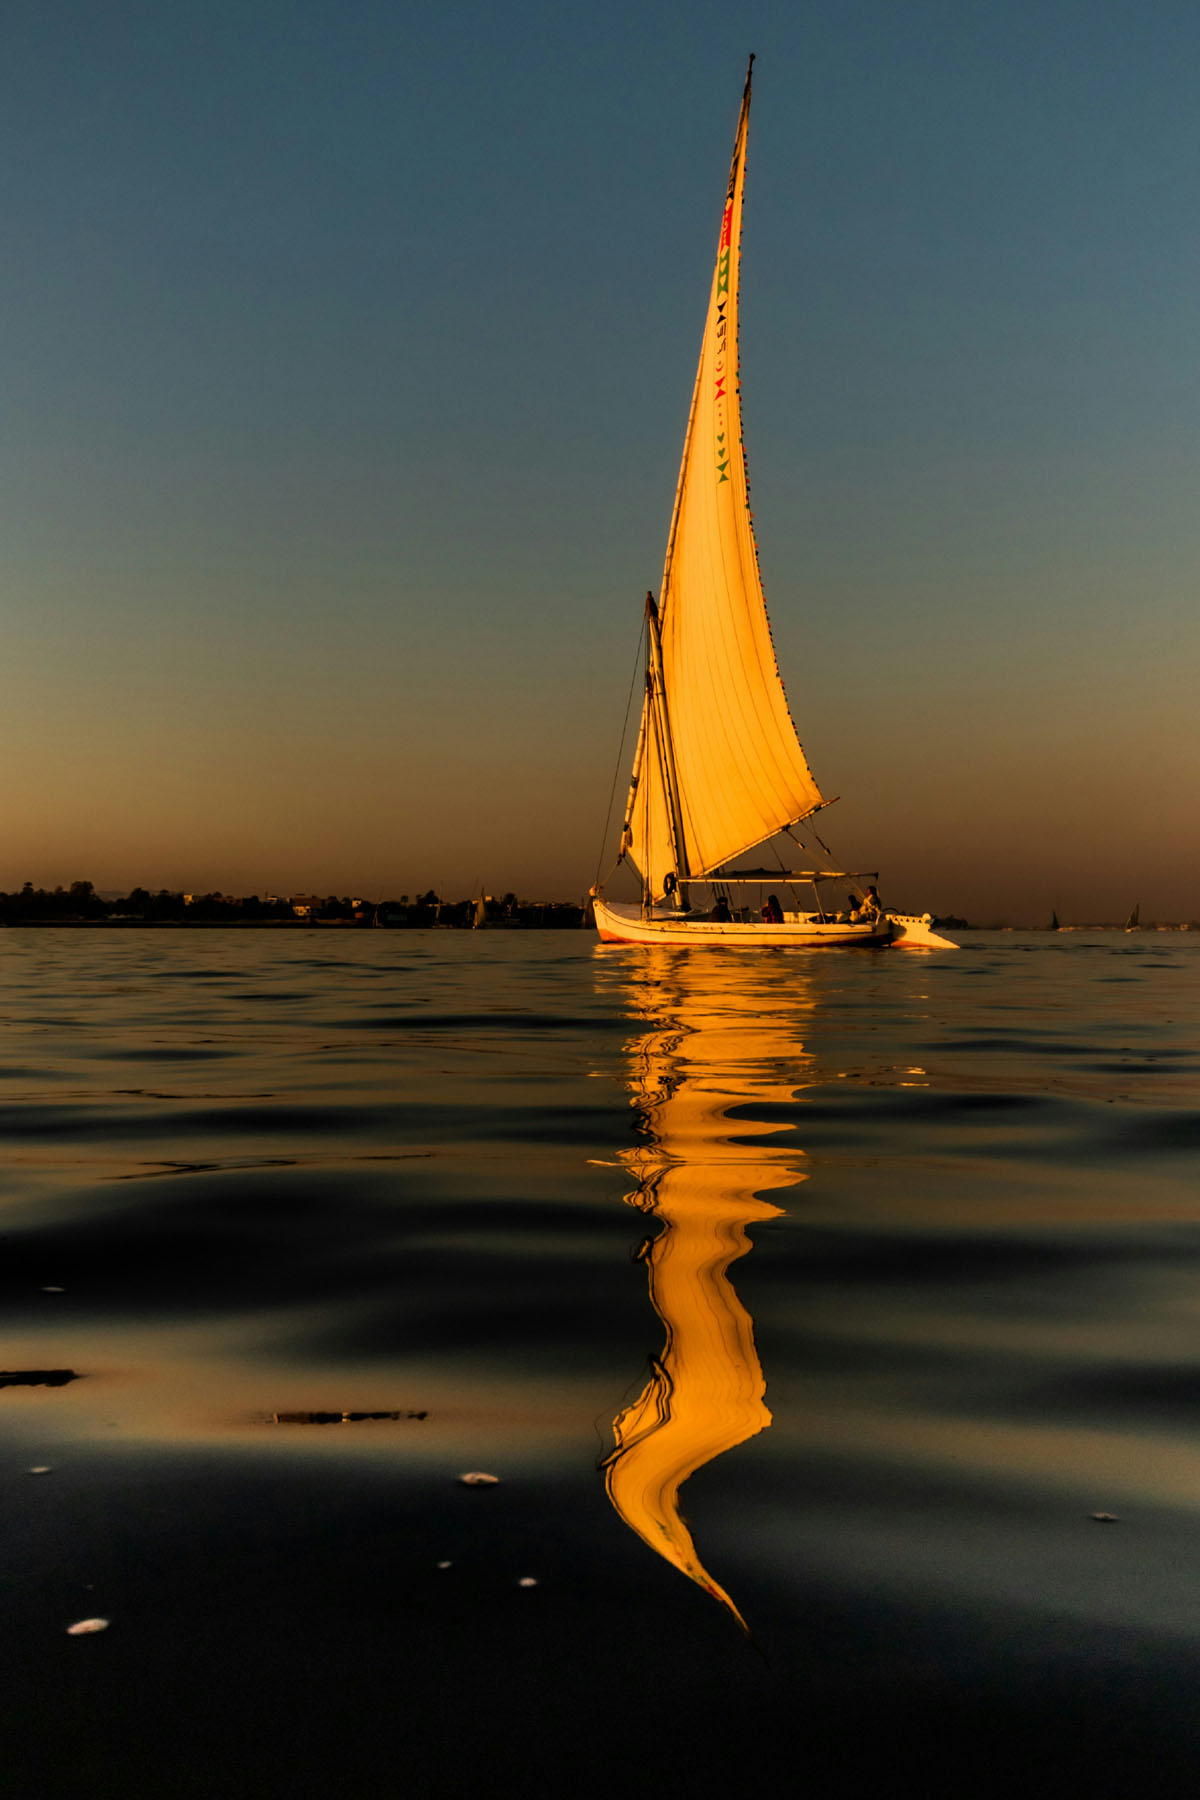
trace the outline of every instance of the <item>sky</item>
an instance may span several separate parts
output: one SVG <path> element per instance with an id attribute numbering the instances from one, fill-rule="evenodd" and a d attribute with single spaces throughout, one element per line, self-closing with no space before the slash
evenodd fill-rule
<path id="1" fill-rule="evenodd" d="M 885 900 L 980 920 L 1200 915 L 1197 578 L 1200 570 L 1200 9 L 1163 0 L 827 0 L 718 6 L 707 0 L 537 4 L 104 0 L 0 0 L 0 199 L 6 224 L 0 292 L 0 756 L 5 771 L 0 888 L 67 883 L 257 892 L 582 894 L 595 875 L 647 586 L 657 590 L 747 53 L 757 53 L 742 268 L 742 396 L 759 546 L 779 662 L 804 745 L 823 792 L 841 796 L 823 831 L 846 866 L 881 868 Z"/>

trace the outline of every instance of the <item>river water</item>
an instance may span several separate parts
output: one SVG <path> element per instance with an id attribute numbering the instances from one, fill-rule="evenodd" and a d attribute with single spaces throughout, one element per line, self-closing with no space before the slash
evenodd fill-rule
<path id="1" fill-rule="evenodd" d="M 2 1615 L 5 1794 L 462 1796 L 514 1782 L 522 1793 L 723 1793 L 781 1784 L 802 1794 L 1190 1793 L 1200 1778 L 1200 1193 L 1199 937 L 1190 934 L 968 933 L 958 954 L 601 949 L 584 933 L 12 931 L 0 933 Z M 95 1615 L 108 1630 L 71 1638 L 67 1625 Z"/>

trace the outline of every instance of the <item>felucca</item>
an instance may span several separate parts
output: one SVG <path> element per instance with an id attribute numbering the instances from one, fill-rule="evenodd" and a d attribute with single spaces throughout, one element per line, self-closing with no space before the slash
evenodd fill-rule
<path id="1" fill-rule="evenodd" d="M 809 768 L 790 714 L 775 658 L 759 571 L 742 437 L 737 352 L 740 245 L 752 56 L 740 111 L 708 310 L 658 601 L 647 594 L 645 695 L 617 866 L 627 861 L 641 876 L 641 903 L 618 903 L 593 888 L 595 924 L 605 942 L 693 944 L 699 942 L 744 948 L 848 945 L 957 947 L 932 930 L 933 918 L 888 911 L 877 898 L 874 873 L 831 867 L 827 848 L 809 825 L 818 853 L 792 834 L 828 805 Z M 737 858 L 786 832 L 813 867 L 730 867 Z M 853 890 L 841 909 L 822 897 L 829 882 Z"/>

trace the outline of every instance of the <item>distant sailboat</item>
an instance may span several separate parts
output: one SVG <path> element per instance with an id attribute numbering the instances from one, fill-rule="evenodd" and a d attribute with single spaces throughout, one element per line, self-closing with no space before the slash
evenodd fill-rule
<path id="1" fill-rule="evenodd" d="M 646 597 L 647 666 L 645 695 L 618 859 L 641 875 L 641 904 L 610 902 L 599 885 L 593 891 L 595 924 L 603 941 L 761 947 L 901 944 L 956 948 L 932 930 L 932 918 L 886 910 L 875 893 L 875 873 L 831 868 L 826 846 L 812 852 L 793 832 L 833 801 L 824 798 L 809 768 L 791 717 L 775 657 L 760 578 L 742 436 L 737 353 L 741 224 L 751 81 L 748 70 L 737 130 L 697 377 L 689 416 L 659 599 Z M 731 867 L 733 860 L 785 833 L 816 865 L 801 869 Z M 849 884 L 853 891 L 840 910 L 823 899 L 823 883 Z M 693 904 L 693 891 L 702 885 L 710 891 L 702 907 Z M 754 893 L 754 907 L 739 903 Z"/>
<path id="2" fill-rule="evenodd" d="M 1126 932 L 1132 932 L 1140 929 L 1140 902 L 1134 904 L 1134 906 L 1125 924 L 1125 928 Z"/>
<path id="3" fill-rule="evenodd" d="M 1051 919 L 1047 929 L 1051 931 L 1057 931 L 1061 929 L 1060 924 L 1056 910 L 1052 909 Z"/>

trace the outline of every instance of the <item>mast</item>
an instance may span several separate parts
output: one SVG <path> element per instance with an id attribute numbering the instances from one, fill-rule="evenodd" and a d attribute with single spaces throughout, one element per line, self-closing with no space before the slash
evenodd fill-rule
<path id="1" fill-rule="evenodd" d="M 657 739 L 667 800 L 672 848 L 675 859 L 676 907 L 687 912 L 690 903 L 687 879 L 690 872 L 680 803 L 663 669 L 658 607 L 651 592 L 646 593 L 649 659 L 648 682 L 648 698 L 655 711 Z"/>

